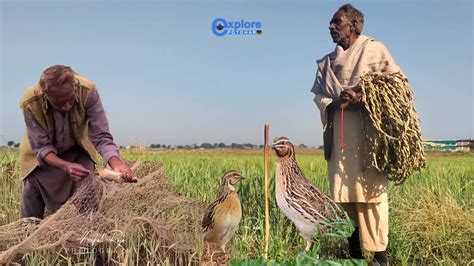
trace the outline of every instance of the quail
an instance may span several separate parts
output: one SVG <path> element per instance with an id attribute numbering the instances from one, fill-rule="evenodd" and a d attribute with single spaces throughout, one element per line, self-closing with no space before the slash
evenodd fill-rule
<path id="1" fill-rule="evenodd" d="M 242 214 L 242 210 L 240 200 L 235 187 L 236 183 L 245 178 L 241 174 L 233 170 L 228 172 L 223 176 L 218 197 L 209 205 L 202 221 L 204 241 L 217 244 L 220 247 L 225 251 L 225 246 L 227 243 L 238 229 Z"/>
<path id="2" fill-rule="evenodd" d="M 275 190 L 277 205 L 286 217 L 292 221 L 302 236 L 306 241 L 306 251 L 310 250 L 315 236 L 321 233 L 326 233 L 330 231 L 332 222 L 337 221 L 350 221 L 345 212 L 328 196 L 306 178 L 297 163 L 295 155 L 295 150 L 293 145 L 287 137 L 279 137 L 274 139 L 272 146 L 277 155 L 276 170 Z"/>

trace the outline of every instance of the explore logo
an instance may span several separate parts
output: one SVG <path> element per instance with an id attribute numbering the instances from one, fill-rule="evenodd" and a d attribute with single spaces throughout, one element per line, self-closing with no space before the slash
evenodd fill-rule
<path id="1" fill-rule="evenodd" d="M 259 21 L 247 21 L 243 20 L 237 21 L 227 21 L 222 18 L 218 18 L 213 21 L 211 26 L 213 34 L 217 36 L 232 35 L 262 35 L 262 23 Z"/>

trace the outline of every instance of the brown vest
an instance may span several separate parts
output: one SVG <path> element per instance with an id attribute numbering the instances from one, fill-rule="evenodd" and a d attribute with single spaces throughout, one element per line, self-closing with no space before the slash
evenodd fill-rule
<path id="1" fill-rule="evenodd" d="M 86 115 L 85 105 L 87 103 L 92 91 L 96 89 L 95 85 L 89 80 L 76 74 L 75 76 L 76 82 L 76 89 L 77 100 L 70 111 L 70 121 L 74 136 L 77 142 L 95 163 L 96 161 L 97 152 L 88 137 L 88 119 Z M 38 123 L 47 133 L 51 141 L 54 137 L 55 131 L 55 127 L 53 115 L 51 108 L 45 108 L 47 102 L 40 86 L 38 84 L 26 89 L 20 101 L 20 107 L 24 113 L 27 112 L 31 113 Z M 32 149 L 26 132 L 20 146 L 20 175 L 22 179 L 28 176 L 38 165 L 38 161 Z"/>

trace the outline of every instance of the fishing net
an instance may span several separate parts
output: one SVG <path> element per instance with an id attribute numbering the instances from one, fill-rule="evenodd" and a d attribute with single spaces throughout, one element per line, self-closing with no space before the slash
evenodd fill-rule
<path id="1" fill-rule="evenodd" d="M 425 159 L 421 131 L 417 114 L 414 106 L 413 93 L 411 88 L 401 73 L 384 73 L 376 72 L 363 75 L 359 83 L 362 93 L 362 102 L 369 121 L 365 120 L 366 146 L 369 150 L 370 159 L 367 163 L 378 170 L 386 173 L 387 179 L 392 181 L 396 184 L 402 184 L 414 171 L 419 170 L 425 167 Z M 376 137 L 368 137 L 368 128 L 369 123 L 375 127 L 376 133 Z"/>
<path id="2" fill-rule="evenodd" d="M 202 245 L 201 222 L 205 208 L 204 204 L 192 199 L 179 195 L 160 163 L 150 162 L 136 162 L 130 167 L 140 179 L 136 184 L 120 184 L 97 178 L 93 175 L 89 176 L 74 195 L 55 213 L 42 220 L 34 219 L 22 219 L 0 227 L 0 264 L 7 264 L 13 261 L 21 260 L 22 255 L 31 252 L 51 251 L 62 252 L 65 258 L 73 258 L 78 250 L 108 250 L 108 252 L 102 252 L 102 256 L 112 256 L 108 259 L 117 263 L 126 263 L 133 262 L 138 264 L 149 263 L 153 259 L 155 263 L 168 262 L 175 265 L 180 265 L 199 262 L 197 246 Z M 135 243 L 135 249 L 130 251 L 131 242 Z"/>

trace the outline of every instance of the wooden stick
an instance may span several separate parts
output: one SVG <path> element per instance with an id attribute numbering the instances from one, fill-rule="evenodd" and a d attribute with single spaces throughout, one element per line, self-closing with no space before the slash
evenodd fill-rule
<path id="1" fill-rule="evenodd" d="M 264 181 L 265 203 L 265 248 L 264 255 L 265 259 L 268 259 L 269 240 L 270 234 L 270 225 L 269 202 L 269 190 L 268 186 L 269 186 L 268 178 L 269 160 L 268 161 L 269 153 L 269 124 L 265 122 L 264 129 L 264 158 L 265 172 Z"/>

